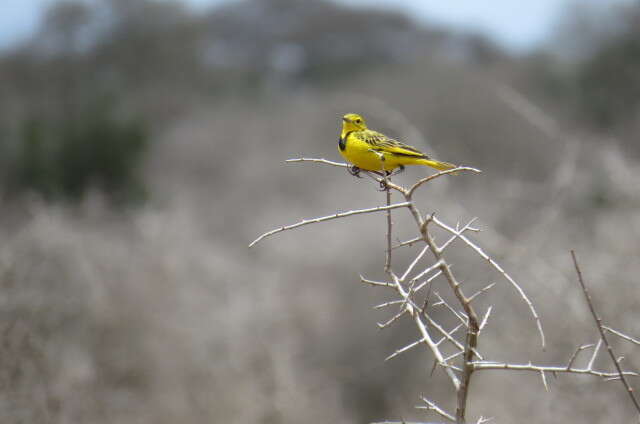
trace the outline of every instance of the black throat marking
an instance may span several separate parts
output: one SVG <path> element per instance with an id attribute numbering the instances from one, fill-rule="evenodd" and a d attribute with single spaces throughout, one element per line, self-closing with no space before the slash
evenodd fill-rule
<path id="1" fill-rule="evenodd" d="M 338 142 L 339 148 L 342 152 L 343 151 L 346 149 L 346 142 L 349 135 L 349 134 L 354 131 L 350 131 L 346 133 L 344 137 L 340 137 L 339 140 L 339 144 Z"/>

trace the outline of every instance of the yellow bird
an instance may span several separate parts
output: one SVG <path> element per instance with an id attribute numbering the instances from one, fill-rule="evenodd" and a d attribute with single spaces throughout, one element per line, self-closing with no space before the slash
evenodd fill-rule
<path id="1" fill-rule="evenodd" d="M 338 145 L 340 153 L 346 160 L 354 165 L 351 169 L 351 174 L 358 175 L 359 170 L 376 171 L 380 172 L 384 170 L 387 175 L 391 174 L 394 169 L 398 168 L 397 172 L 401 172 L 405 165 L 426 165 L 441 171 L 455 168 L 456 165 L 435 160 L 413 147 L 392 139 L 381 133 L 368 129 L 364 119 L 358 114 L 348 113 L 342 119 L 343 123 Z"/>

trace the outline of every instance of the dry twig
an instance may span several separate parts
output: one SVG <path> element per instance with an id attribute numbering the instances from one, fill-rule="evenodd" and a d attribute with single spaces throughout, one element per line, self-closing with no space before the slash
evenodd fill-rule
<path id="1" fill-rule="evenodd" d="M 622 333 L 607 326 L 603 325 L 602 324 L 602 328 L 606 331 L 611 333 L 625 340 L 637 345 L 640 345 L 640 340 L 636 339 L 632 337 Z"/>
<path id="2" fill-rule="evenodd" d="M 266 232 L 249 244 L 250 248 L 265 238 L 273 235 L 277 233 L 307 225 L 331 220 L 361 214 L 377 212 L 398 208 L 407 207 L 408 203 L 406 202 L 385 206 L 374 207 L 365 209 L 353 210 L 346 212 L 340 212 L 327 216 L 303 220 L 297 223 L 285 226 Z"/>
<path id="3" fill-rule="evenodd" d="M 627 373 L 623 372 L 617 359 L 614 354 L 611 346 L 608 341 L 602 324 L 602 320 L 598 317 L 590 295 L 583 278 L 582 273 L 576 258 L 575 252 L 571 249 L 571 254 L 581 288 L 584 295 L 592 316 L 595 322 L 601 337 L 601 340 L 604 344 L 612 360 L 622 383 L 630 397 L 638 413 L 640 414 L 640 405 L 634 394 L 633 388 L 629 384 L 625 376 Z"/>

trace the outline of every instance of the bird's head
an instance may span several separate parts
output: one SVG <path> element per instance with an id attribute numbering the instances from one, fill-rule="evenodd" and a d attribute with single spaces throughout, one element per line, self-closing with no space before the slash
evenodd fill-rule
<path id="1" fill-rule="evenodd" d="M 343 123 L 343 132 L 368 129 L 367 128 L 365 121 L 363 117 L 357 114 L 351 113 L 344 115 L 342 119 Z"/>

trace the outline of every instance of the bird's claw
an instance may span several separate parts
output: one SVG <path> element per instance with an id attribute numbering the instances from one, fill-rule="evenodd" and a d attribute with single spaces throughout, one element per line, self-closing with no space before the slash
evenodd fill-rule
<path id="1" fill-rule="evenodd" d="M 361 174 L 360 176 L 361 169 L 358 167 L 354 165 L 348 168 L 348 172 L 353 176 L 357 177 L 358 178 L 362 178 Z"/>

